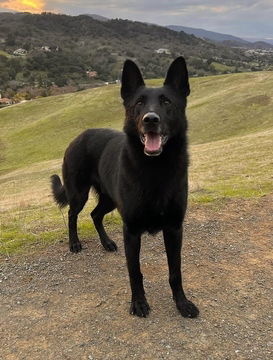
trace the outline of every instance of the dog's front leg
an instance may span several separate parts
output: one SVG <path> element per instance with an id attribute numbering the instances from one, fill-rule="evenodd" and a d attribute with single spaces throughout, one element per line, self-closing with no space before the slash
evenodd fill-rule
<path id="1" fill-rule="evenodd" d="M 199 312 L 198 308 L 190 301 L 186 297 L 183 288 L 182 284 L 181 265 L 181 259 L 182 237 L 183 229 L 182 227 L 179 229 L 173 229 L 168 228 L 163 230 L 164 240 L 167 256 L 169 268 L 169 281 L 172 291 L 174 300 L 178 309 L 183 317 L 188 317 L 193 318 L 198 316 Z"/>
<path id="2" fill-rule="evenodd" d="M 140 317 L 145 317 L 149 314 L 150 308 L 147 302 L 143 285 L 143 276 L 140 269 L 140 261 L 141 235 L 139 234 L 133 234 L 125 224 L 123 229 L 124 233 L 124 237 L 125 251 L 130 281 L 132 296 L 131 304 L 130 309 L 130 314 L 136 315 Z"/>

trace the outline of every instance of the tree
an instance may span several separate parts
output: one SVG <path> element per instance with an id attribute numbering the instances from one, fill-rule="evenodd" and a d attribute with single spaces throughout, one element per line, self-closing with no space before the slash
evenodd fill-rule
<path id="1" fill-rule="evenodd" d="M 6 38 L 6 42 L 5 40 L 7 46 L 15 46 L 16 44 L 15 36 L 14 33 L 8 33 Z"/>

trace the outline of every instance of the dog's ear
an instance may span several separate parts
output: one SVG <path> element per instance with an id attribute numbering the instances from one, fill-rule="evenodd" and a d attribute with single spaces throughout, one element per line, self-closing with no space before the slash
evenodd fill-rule
<path id="1" fill-rule="evenodd" d="M 121 97 L 125 100 L 131 97 L 140 86 L 145 86 L 141 73 L 138 67 L 134 62 L 130 60 L 126 60 L 123 67 L 121 83 Z"/>
<path id="2" fill-rule="evenodd" d="M 181 56 L 180 56 L 173 61 L 168 70 L 164 84 L 165 86 L 169 86 L 172 87 L 175 91 L 180 93 L 186 97 L 190 94 L 190 88 L 188 78 L 188 73 L 186 64 L 185 59 Z"/>

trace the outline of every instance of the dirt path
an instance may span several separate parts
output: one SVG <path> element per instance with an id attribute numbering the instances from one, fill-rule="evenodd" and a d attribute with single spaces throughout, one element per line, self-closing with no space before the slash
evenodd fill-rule
<path id="1" fill-rule="evenodd" d="M 161 359 L 210 359 L 231 359 L 268 360 L 273 358 L 273 281 L 273 195 L 256 200 L 230 201 L 219 209 L 203 206 L 189 209 L 185 232 L 184 253 L 184 266 L 185 288 L 189 297 L 198 304 L 201 313 L 199 318 L 194 320 L 181 318 L 173 303 L 168 283 L 166 260 L 161 236 L 143 238 L 142 262 L 147 298 L 153 310 L 147 320 L 128 315 L 129 299 L 129 286 L 120 231 L 112 234 L 119 246 L 118 254 L 110 254 L 103 251 L 96 238 L 83 239 L 86 248 L 81 254 L 75 255 L 68 252 L 66 243 L 57 243 L 43 250 L 37 248 L 33 254 L 10 259 L 2 259 L 0 280 L 1 296 L 0 318 L 1 324 L 0 359 L 78 360 Z"/>

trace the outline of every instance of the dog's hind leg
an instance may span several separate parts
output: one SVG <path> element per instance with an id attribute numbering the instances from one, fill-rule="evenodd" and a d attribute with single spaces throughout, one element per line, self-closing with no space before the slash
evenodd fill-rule
<path id="1" fill-rule="evenodd" d="M 74 193 L 76 194 L 72 197 L 74 198 L 69 199 L 69 205 L 70 207 L 68 212 L 69 236 L 69 243 L 70 251 L 76 253 L 82 250 L 82 246 L 79 240 L 77 232 L 77 221 L 78 215 L 83 208 L 88 198 L 89 189 L 85 189 L 87 190 L 80 192 L 82 193 Z"/>
<path id="2" fill-rule="evenodd" d="M 99 193 L 99 201 L 95 209 L 90 214 L 93 220 L 96 229 L 99 235 L 101 243 L 106 250 L 109 251 L 115 251 L 117 250 L 117 246 L 115 242 L 109 238 L 106 232 L 105 231 L 103 224 L 103 219 L 105 215 L 115 209 L 116 207 L 112 200 L 107 196 L 103 194 Z"/>

